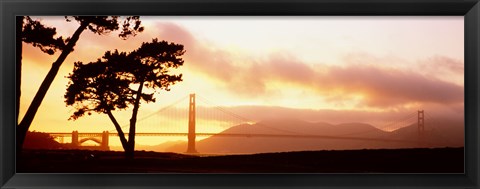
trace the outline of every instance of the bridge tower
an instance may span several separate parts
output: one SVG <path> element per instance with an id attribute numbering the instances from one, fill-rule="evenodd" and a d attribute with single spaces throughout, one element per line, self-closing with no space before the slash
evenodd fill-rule
<path id="1" fill-rule="evenodd" d="M 102 134 L 102 138 L 101 145 L 100 145 L 102 150 L 104 150 L 108 151 L 109 149 L 109 132 L 107 131 L 103 131 Z"/>
<path id="2" fill-rule="evenodd" d="M 72 134 L 72 138 L 71 136 L 72 141 L 71 143 L 73 147 L 74 145 L 75 147 L 79 146 L 78 139 L 78 131 L 73 131 Z"/>
<path id="3" fill-rule="evenodd" d="M 419 110 L 418 113 L 418 138 L 420 148 L 425 146 L 425 132 L 424 123 L 425 125 L 424 118 L 424 110 Z"/>
<path id="4" fill-rule="evenodd" d="M 195 129 L 196 117 L 195 112 L 196 114 L 195 105 L 195 94 L 193 93 L 194 94 L 190 94 L 189 103 L 189 115 L 188 134 L 188 144 L 187 153 L 197 153 L 196 149 L 195 148 L 196 133 Z"/>
<path id="5" fill-rule="evenodd" d="M 419 109 L 418 114 L 418 133 L 420 137 L 422 137 L 424 133 L 424 110 L 422 110 L 420 111 Z"/>

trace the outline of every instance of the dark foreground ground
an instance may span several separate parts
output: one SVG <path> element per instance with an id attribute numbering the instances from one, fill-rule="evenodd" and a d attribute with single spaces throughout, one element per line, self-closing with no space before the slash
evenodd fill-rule
<path id="1" fill-rule="evenodd" d="M 125 160 L 122 152 L 77 150 L 26 150 L 22 156 L 17 162 L 17 173 L 127 173 L 464 173 L 464 148 L 437 148 L 435 149 L 400 149 L 376 150 L 317 151 L 272 153 L 245 155 L 205 156 L 195 156 L 171 153 L 164 153 L 137 151 L 134 160 Z"/>

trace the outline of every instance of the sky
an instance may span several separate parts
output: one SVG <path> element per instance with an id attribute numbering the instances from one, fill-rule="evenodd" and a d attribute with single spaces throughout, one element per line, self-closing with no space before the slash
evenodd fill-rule
<path id="1" fill-rule="evenodd" d="M 68 75 L 73 69 L 73 62 L 81 61 L 85 63 L 96 61 L 108 50 L 133 51 L 144 42 L 149 42 L 154 38 L 184 45 L 186 52 L 184 56 L 185 64 L 173 72 L 183 74 L 183 81 L 172 86 L 170 91 L 160 91 L 156 94 L 157 102 L 140 106 L 139 118 L 149 115 L 191 93 L 195 93 L 213 103 L 202 105 L 208 109 L 213 104 L 248 118 L 253 122 L 278 117 L 289 117 L 313 122 L 322 121 L 333 123 L 364 122 L 375 125 L 388 122 L 422 109 L 434 116 L 443 117 L 463 118 L 464 112 L 464 20 L 462 16 L 408 17 L 375 17 L 371 16 L 353 17 L 342 16 L 338 17 L 323 16 L 311 17 L 199 17 L 177 16 L 173 17 L 141 17 L 145 31 L 126 40 L 118 38 L 118 31 L 101 36 L 88 31 L 83 32 L 72 53 L 67 57 L 42 103 L 30 129 L 45 132 L 98 132 L 115 129 L 107 115 L 94 114 L 71 121 L 67 120 L 75 110 L 64 103 Z M 59 52 L 51 56 L 28 44 L 23 44 L 22 91 L 20 113 L 21 119 L 39 86 L 55 59 L 59 56 Z M 46 25 L 57 28 L 57 36 L 70 37 L 79 25 L 75 22 L 66 22 L 63 17 L 34 17 Z M 114 113 L 120 123 L 127 123 L 131 114 L 131 109 Z M 222 127 L 213 128 L 214 133 L 221 131 Z M 187 108 L 189 104 L 181 104 L 179 108 Z M 150 128 L 143 128 L 147 133 Z"/>

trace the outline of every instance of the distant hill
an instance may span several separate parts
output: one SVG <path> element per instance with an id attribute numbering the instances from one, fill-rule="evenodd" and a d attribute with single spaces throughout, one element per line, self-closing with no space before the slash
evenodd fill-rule
<path id="1" fill-rule="evenodd" d="M 461 120 L 444 119 L 440 121 L 436 121 L 432 123 L 427 123 L 425 126 L 425 133 L 424 140 L 426 141 L 426 145 L 430 147 L 464 147 L 464 122 L 465 121 Z M 416 124 L 411 124 L 413 125 L 396 130 L 391 133 L 391 138 L 399 139 L 419 137 L 418 133 L 418 129 Z"/>
<path id="2" fill-rule="evenodd" d="M 426 125 L 425 143 L 421 143 L 417 142 L 419 137 L 416 124 L 411 125 L 391 132 L 388 132 L 378 129 L 371 125 L 363 123 L 345 123 L 335 125 L 323 122 L 314 123 L 293 119 L 274 119 L 270 120 L 265 120 L 252 125 L 245 124 L 234 126 L 220 133 L 222 134 L 235 133 L 277 134 L 285 134 L 290 135 L 303 134 L 350 137 L 373 138 L 395 140 L 408 140 L 413 142 L 386 142 L 343 139 L 301 138 L 253 137 L 227 137 L 219 135 L 215 135 L 200 141 L 197 141 L 196 146 L 197 150 L 202 153 L 258 153 L 288 151 L 325 150 L 364 149 L 396 148 L 437 147 L 446 147 L 444 146 L 456 147 L 463 146 L 463 121 L 453 120 L 438 121 L 435 125 Z M 183 142 L 166 148 L 166 151 L 179 152 L 185 152 L 187 143 Z"/>
<path id="3" fill-rule="evenodd" d="M 178 144 L 182 144 L 185 142 L 183 141 L 169 141 L 156 145 L 136 145 L 135 149 L 138 150 L 152 151 L 163 152 L 167 151 L 167 148 L 174 146 Z"/>

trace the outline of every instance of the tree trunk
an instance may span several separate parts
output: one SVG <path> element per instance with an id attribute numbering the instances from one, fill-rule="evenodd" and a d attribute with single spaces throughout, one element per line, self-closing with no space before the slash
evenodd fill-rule
<path id="1" fill-rule="evenodd" d="M 18 125 L 18 121 L 20 105 L 21 90 L 21 86 L 22 60 L 22 42 L 23 34 L 22 36 L 23 25 L 23 21 L 24 17 L 22 16 L 17 16 L 16 19 L 16 72 L 15 70 L 16 76 L 16 115 L 15 120 L 17 125 Z"/>
<path id="2" fill-rule="evenodd" d="M 22 57 L 22 37 L 23 21 L 24 17 L 22 16 L 17 16 L 16 19 L 16 71 L 15 69 L 16 77 L 16 106 L 15 123 L 18 129 L 18 122 L 20 105 L 21 89 L 21 79 Z M 27 132 L 17 130 L 16 135 L 17 143 L 16 150 L 17 157 L 20 157 L 21 153 L 21 150 L 23 146 L 23 142 L 21 143 L 18 142 L 19 140 L 23 141 Z M 20 133 L 25 133 L 25 134 L 20 135 Z"/>
<path id="3" fill-rule="evenodd" d="M 34 118 L 36 113 L 48 90 L 60 68 L 60 67 L 65 60 L 68 55 L 72 52 L 75 45 L 79 38 L 81 33 L 87 28 L 88 24 L 83 24 L 79 26 L 72 36 L 65 48 L 62 52 L 58 58 L 52 65 L 52 66 L 36 94 L 25 115 L 20 123 L 17 128 L 17 151 L 22 149 L 23 141 L 24 143 L 25 136 Z"/>
<path id="4" fill-rule="evenodd" d="M 107 114 L 113 123 L 116 129 L 120 139 L 122 146 L 123 147 L 126 152 L 128 148 L 128 143 L 125 137 L 125 135 L 121 128 L 119 124 L 113 115 L 111 111 L 107 111 Z"/>
<path id="5" fill-rule="evenodd" d="M 125 150 L 125 158 L 129 160 L 130 160 L 134 159 L 134 149 L 132 149 L 129 145 L 128 149 Z"/>
<path id="6" fill-rule="evenodd" d="M 142 80 L 138 89 L 137 93 L 133 110 L 131 119 L 130 120 L 130 127 L 128 143 L 129 143 L 129 149 L 125 154 L 128 160 L 129 159 L 133 159 L 134 156 L 135 142 L 136 123 L 138 111 L 140 105 L 140 101 L 143 87 L 144 82 Z"/>

